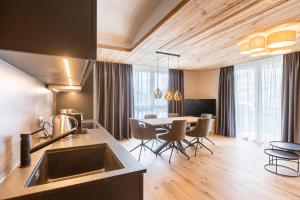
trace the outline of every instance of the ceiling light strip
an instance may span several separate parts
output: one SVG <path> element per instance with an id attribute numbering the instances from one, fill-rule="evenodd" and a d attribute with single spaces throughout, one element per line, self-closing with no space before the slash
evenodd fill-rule
<path id="1" fill-rule="evenodd" d="M 72 80 L 71 74 L 70 71 L 70 67 L 68 59 L 64 58 L 63 60 L 64 64 L 67 77 L 69 84 L 71 87 L 73 85 Z"/>

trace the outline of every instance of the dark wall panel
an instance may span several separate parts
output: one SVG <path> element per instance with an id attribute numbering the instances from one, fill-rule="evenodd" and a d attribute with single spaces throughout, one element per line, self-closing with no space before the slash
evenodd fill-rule
<path id="1" fill-rule="evenodd" d="M 56 113 L 59 114 L 60 109 L 74 109 L 78 111 L 79 112 L 83 112 L 84 114 L 84 119 L 93 119 L 93 73 L 91 73 L 88 77 L 81 91 L 82 92 L 65 92 L 57 93 L 56 98 Z"/>

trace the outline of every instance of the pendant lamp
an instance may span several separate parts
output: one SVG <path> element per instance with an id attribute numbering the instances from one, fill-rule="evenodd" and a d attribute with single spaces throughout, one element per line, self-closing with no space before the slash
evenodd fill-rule
<path id="1" fill-rule="evenodd" d="M 179 90 L 177 88 L 177 90 L 174 95 L 174 100 L 176 101 L 180 101 L 184 98 L 183 97 Z M 179 69 L 179 56 L 177 57 L 178 59 L 178 66 L 177 64 L 178 67 L 178 71 Z"/>
<path id="2" fill-rule="evenodd" d="M 165 100 L 170 101 L 173 99 L 173 94 L 169 89 L 165 92 L 164 96 Z M 168 71 L 169 69 L 169 54 L 168 56 Z"/>
<path id="3" fill-rule="evenodd" d="M 159 56 L 157 53 L 157 87 L 154 92 L 153 95 L 154 93 L 154 98 L 157 99 L 161 99 L 162 95 L 161 89 L 160 91 L 158 84 L 160 82 L 158 81 L 159 77 Z"/>

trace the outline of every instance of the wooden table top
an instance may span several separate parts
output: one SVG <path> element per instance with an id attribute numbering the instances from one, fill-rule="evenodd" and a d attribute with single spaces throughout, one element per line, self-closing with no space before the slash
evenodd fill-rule
<path id="1" fill-rule="evenodd" d="M 164 118 L 147 119 L 139 119 L 139 121 L 148 125 L 153 126 L 161 126 L 168 125 L 173 124 L 171 123 L 175 120 L 186 120 L 188 124 L 189 123 L 195 123 L 197 122 L 199 118 L 197 117 L 186 116 L 184 117 L 180 117 Z"/>

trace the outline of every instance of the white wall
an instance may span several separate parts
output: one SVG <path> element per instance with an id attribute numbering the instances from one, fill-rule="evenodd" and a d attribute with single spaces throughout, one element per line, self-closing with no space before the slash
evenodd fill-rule
<path id="1" fill-rule="evenodd" d="M 184 71 L 184 88 L 185 98 L 188 99 L 217 99 L 218 95 L 219 72 L 221 70 L 217 69 L 214 69 L 216 70 L 195 71 Z"/>
<path id="2" fill-rule="evenodd" d="M 0 111 L 1 115 L 0 128 L 0 182 L 9 173 L 12 168 L 18 164 L 19 160 L 20 144 L 19 142 L 20 138 L 19 134 L 23 132 L 30 132 L 38 128 L 37 120 L 39 116 L 43 116 L 45 120 L 49 121 L 52 114 L 52 92 L 49 90 L 41 83 L 34 78 L 11 65 L 0 59 L 0 103 Z"/>

